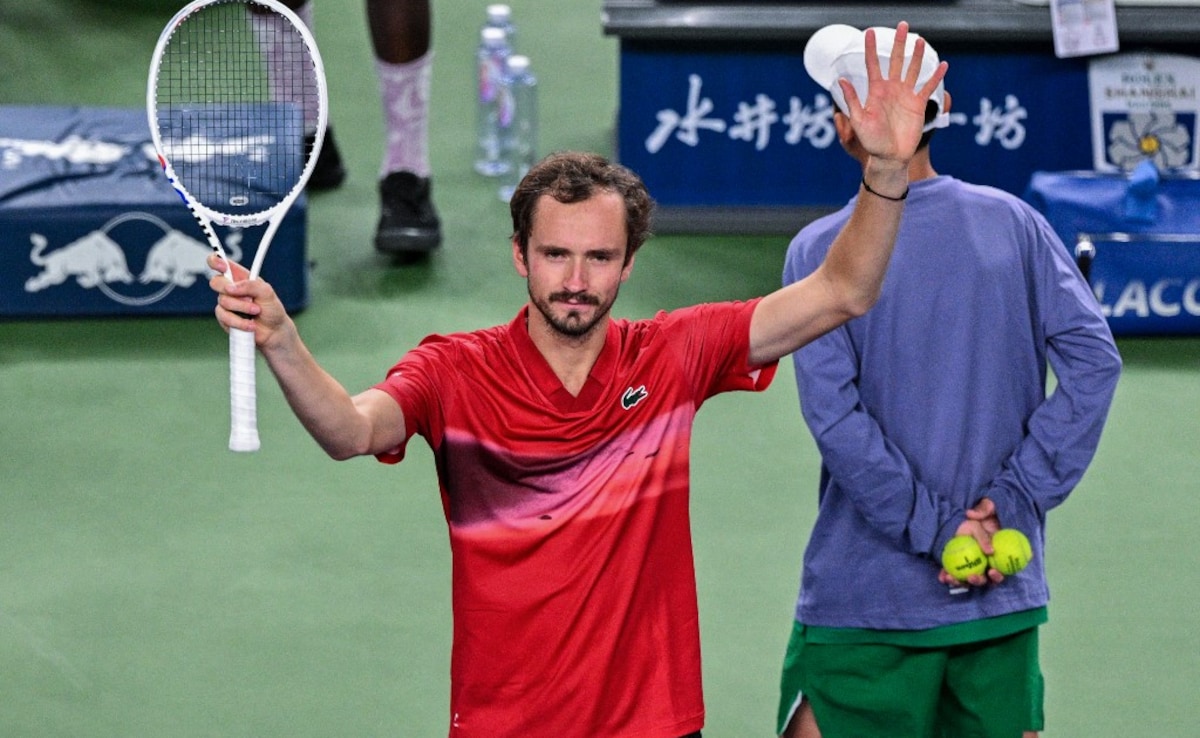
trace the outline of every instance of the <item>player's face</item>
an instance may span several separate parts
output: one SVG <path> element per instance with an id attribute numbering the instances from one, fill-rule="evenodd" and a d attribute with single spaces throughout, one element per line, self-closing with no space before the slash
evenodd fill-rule
<path id="1" fill-rule="evenodd" d="M 626 245 L 624 203 L 619 195 L 605 192 L 581 202 L 564 204 L 545 195 L 538 201 L 525 260 L 517 244 L 513 242 L 513 256 L 518 273 L 527 279 L 531 302 L 549 327 L 565 337 L 580 338 L 589 335 L 608 314 L 618 295 L 620 284 L 628 278 L 634 261 L 624 264 Z"/>

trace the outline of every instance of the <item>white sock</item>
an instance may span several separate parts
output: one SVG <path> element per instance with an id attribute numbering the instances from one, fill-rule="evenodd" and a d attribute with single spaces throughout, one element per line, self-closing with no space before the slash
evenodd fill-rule
<path id="1" fill-rule="evenodd" d="M 408 171 L 427 178 L 431 171 L 428 154 L 428 113 L 433 53 L 431 49 L 423 56 L 410 62 L 395 64 L 376 59 L 376 69 L 379 82 L 386 129 L 386 145 L 380 173 L 381 178 L 392 172 Z"/>

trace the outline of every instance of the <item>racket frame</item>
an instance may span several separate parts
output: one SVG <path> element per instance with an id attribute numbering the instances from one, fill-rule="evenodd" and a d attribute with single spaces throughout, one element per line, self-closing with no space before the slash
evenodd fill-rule
<path id="1" fill-rule="evenodd" d="M 200 226 L 212 249 L 227 265 L 223 276 L 232 281 L 233 277 L 230 261 L 214 228 L 213 223 L 227 227 L 255 227 L 266 223 L 249 270 L 248 279 L 257 279 L 270 244 L 278 228 L 304 189 L 319 156 L 328 124 L 328 91 L 323 61 L 312 33 L 297 14 L 276 0 L 192 0 L 175 14 L 161 33 L 152 56 L 147 86 L 147 118 L 155 153 L 167 179 Z M 274 206 L 254 213 L 232 214 L 218 211 L 197 200 L 182 183 L 168 157 L 159 127 L 158 104 L 158 82 L 162 59 L 177 29 L 190 16 L 206 7 L 221 4 L 236 4 L 263 7 L 285 18 L 299 34 L 309 53 L 318 95 L 317 117 L 314 140 L 297 181 L 289 192 Z M 257 426 L 255 372 L 256 352 L 254 331 L 230 330 L 231 429 L 229 449 L 238 452 L 255 452 L 261 446 Z"/>

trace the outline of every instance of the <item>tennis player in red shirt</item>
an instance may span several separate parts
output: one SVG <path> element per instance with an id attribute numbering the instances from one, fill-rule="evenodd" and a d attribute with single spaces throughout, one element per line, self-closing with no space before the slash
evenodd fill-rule
<path id="1" fill-rule="evenodd" d="M 298 419 L 335 460 L 365 455 L 398 463 L 411 436 L 420 434 L 433 450 L 452 550 L 454 635 L 451 658 L 450 735 L 454 738 L 669 738 L 698 736 L 704 722 L 696 593 L 688 511 L 688 455 L 694 416 L 706 398 L 730 390 L 762 390 L 771 382 L 779 358 L 870 308 L 879 292 L 907 193 L 907 166 L 921 135 L 926 101 L 946 69 L 915 90 L 922 52 L 918 49 L 910 69 L 894 54 L 885 73 L 868 61 L 871 83 L 865 105 L 843 84 L 857 136 L 871 154 L 857 208 L 820 267 L 808 278 L 753 301 L 698 305 L 635 321 L 615 318 L 609 313 L 649 231 L 652 200 L 637 175 L 596 155 L 567 152 L 549 156 L 531 170 L 511 197 L 513 266 L 527 282 L 529 301 L 508 325 L 427 338 L 403 356 L 378 384 L 354 395 L 317 364 L 269 284 L 235 266 L 235 281 L 213 276 L 220 325 L 250 331 Z M 219 272 L 225 266 L 215 255 L 208 263 Z M 899 25 L 897 50 L 908 27 Z"/>

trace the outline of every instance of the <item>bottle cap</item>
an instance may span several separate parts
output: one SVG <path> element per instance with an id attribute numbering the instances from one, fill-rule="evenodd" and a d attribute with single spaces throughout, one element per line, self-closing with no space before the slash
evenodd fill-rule
<path id="1" fill-rule="evenodd" d="M 528 56 L 522 55 L 510 55 L 506 61 L 506 67 L 509 72 L 514 73 L 522 73 L 528 70 L 530 65 L 530 60 Z"/>

